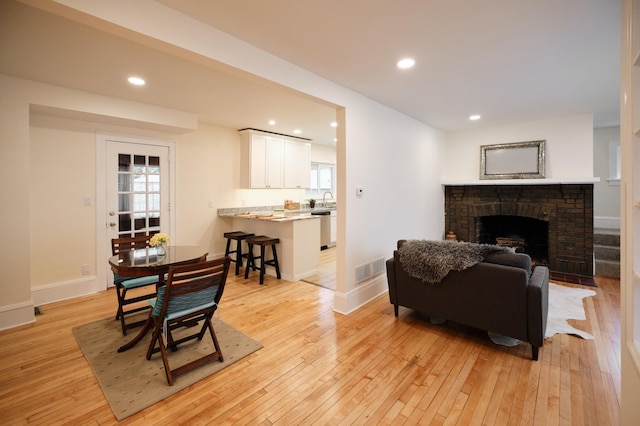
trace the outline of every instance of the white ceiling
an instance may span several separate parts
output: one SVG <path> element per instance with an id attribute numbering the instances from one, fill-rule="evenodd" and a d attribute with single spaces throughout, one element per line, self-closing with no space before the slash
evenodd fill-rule
<path id="1" fill-rule="evenodd" d="M 448 0 L 327 0 L 306 3 L 299 0 L 156 0 L 180 13 L 187 14 L 304 68 L 442 130 L 453 131 L 593 112 L 596 126 L 617 125 L 619 121 L 620 2 L 613 0 L 486 0 L 482 2 L 456 2 Z M 334 107 L 220 67 L 197 64 L 16 3 L 2 1 L 0 13 L 0 72 L 12 75 L 197 113 L 202 120 L 235 128 L 254 127 L 290 134 L 294 127 L 302 128 L 304 136 L 327 144 L 335 133 L 327 124 L 335 119 Z M 133 71 L 143 73 L 149 82 L 143 90 L 133 89 L 124 83 L 124 76 Z M 415 69 L 399 71 L 394 62 L 406 55 L 416 58 Z M 267 119 L 278 119 L 278 127 L 267 129 Z M 469 114 L 481 114 L 480 122 L 468 122 Z"/>

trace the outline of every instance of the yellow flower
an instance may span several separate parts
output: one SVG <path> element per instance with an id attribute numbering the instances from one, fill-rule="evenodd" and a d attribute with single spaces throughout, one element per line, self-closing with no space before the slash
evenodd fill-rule
<path id="1" fill-rule="evenodd" d="M 153 248 L 161 244 L 165 244 L 169 242 L 170 240 L 170 236 L 164 233 L 157 233 L 152 236 L 150 240 L 150 244 Z"/>

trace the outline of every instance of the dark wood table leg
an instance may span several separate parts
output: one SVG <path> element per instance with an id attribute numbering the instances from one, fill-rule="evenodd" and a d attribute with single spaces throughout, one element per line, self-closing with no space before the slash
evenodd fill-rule
<path id="1" fill-rule="evenodd" d="M 118 348 L 117 352 L 120 353 L 132 348 L 144 338 L 148 332 L 152 329 L 153 325 L 153 321 L 151 315 L 151 310 L 147 319 L 142 328 L 133 340 Z M 157 287 L 158 288 L 165 284 L 164 279 L 164 273 L 158 275 L 159 277 Z"/>
<path id="2" fill-rule="evenodd" d="M 153 321 L 150 314 L 147 320 L 138 334 L 135 338 L 126 344 L 118 348 L 117 352 L 123 352 L 131 348 L 141 341 L 153 326 Z"/>

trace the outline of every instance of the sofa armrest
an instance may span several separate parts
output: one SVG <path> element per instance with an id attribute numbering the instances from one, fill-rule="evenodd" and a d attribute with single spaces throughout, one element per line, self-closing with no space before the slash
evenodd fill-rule
<path id="1" fill-rule="evenodd" d="M 527 289 L 528 328 L 530 337 L 529 342 L 534 346 L 542 347 L 544 341 L 547 323 L 548 311 L 549 287 L 549 271 L 547 267 L 543 266 L 536 266 L 533 271 Z"/>

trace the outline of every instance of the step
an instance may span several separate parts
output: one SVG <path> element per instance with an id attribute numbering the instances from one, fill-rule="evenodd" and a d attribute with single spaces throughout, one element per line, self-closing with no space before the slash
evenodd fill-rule
<path id="1" fill-rule="evenodd" d="M 619 263 L 620 257 L 620 246 L 594 245 L 594 255 L 596 260 L 603 260 L 618 261 Z"/>
<path id="2" fill-rule="evenodd" d="M 594 244 L 598 245 L 615 246 L 620 247 L 620 238 L 619 231 L 615 230 L 606 230 L 598 229 L 594 234 Z"/>
<path id="3" fill-rule="evenodd" d="M 620 263 L 615 261 L 605 260 L 596 260 L 595 265 L 595 275 L 597 275 L 620 278 Z"/>

